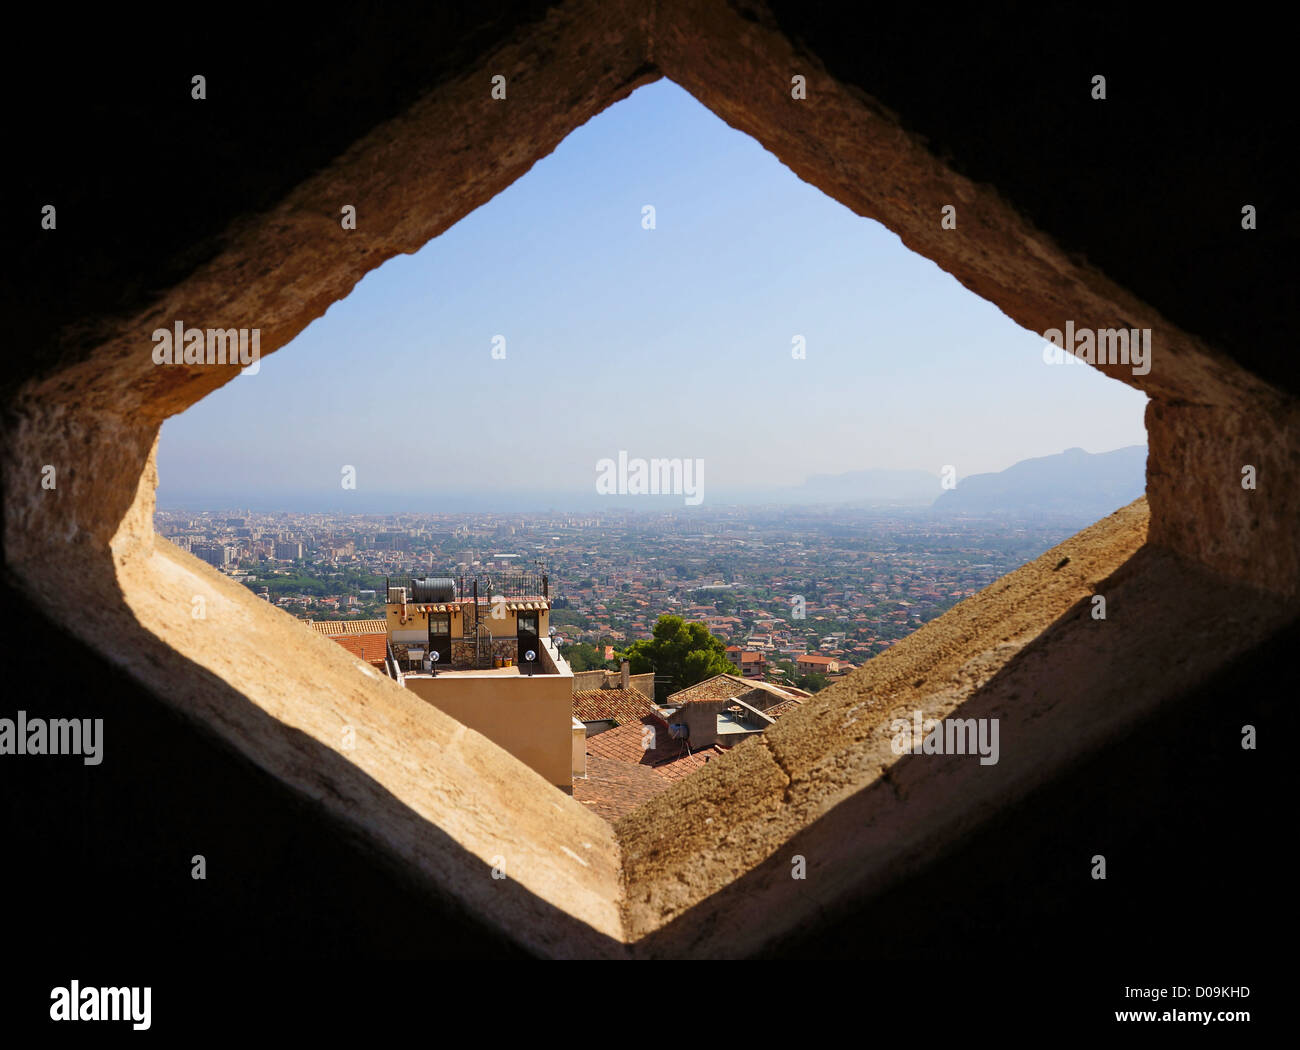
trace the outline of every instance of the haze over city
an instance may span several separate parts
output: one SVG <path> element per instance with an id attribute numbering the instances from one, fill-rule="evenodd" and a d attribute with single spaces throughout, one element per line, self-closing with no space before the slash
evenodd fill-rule
<path id="1" fill-rule="evenodd" d="M 619 454 L 704 460 L 708 504 L 774 498 L 816 475 L 868 470 L 939 471 L 951 463 L 960 478 L 1076 447 L 1096 453 L 1144 443 L 1144 395 L 1095 371 L 1044 364 L 1041 337 L 1019 327 L 875 222 L 858 216 L 799 179 L 753 140 L 729 127 L 674 84 L 662 80 L 639 90 L 581 127 L 516 183 L 416 253 L 386 262 L 288 345 L 163 427 L 159 456 L 159 506 L 361 511 L 597 509 L 596 462 Z M 343 466 L 356 469 L 356 490 L 339 485 Z M 643 228 L 644 206 L 654 207 L 654 229 Z M 801 335 L 807 357 L 791 354 Z"/>

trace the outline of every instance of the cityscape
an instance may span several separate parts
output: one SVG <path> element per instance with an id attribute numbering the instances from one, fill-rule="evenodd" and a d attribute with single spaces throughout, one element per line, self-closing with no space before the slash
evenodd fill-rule
<path id="1" fill-rule="evenodd" d="M 351 514 L 157 510 L 157 532 L 426 702 L 482 734 L 612 825 L 813 700 L 816 694 L 964 599 L 1073 534 L 1082 523 L 1068 515 L 978 515 L 899 506 L 826 505 L 698 508 L 682 511 L 612 509 L 605 513 Z"/>
<path id="2" fill-rule="evenodd" d="M 618 512 L 600 515 L 416 514 L 373 515 L 157 511 L 157 532 L 304 621 L 367 619 L 383 615 L 385 578 L 425 574 L 450 576 L 478 571 L 546 571 L 550 577 L 551 623 L 575 670 L 588 670 L 588 646 L 613 667 L 614 652 L 639 639 L 648 639 L 659 616 L 670 613 L 703 624 L 727 645 L 757 655 L 744 670 L 770 681 L 785 677 L 779 662 L 820 655 L 840 674 L 861 664 L 962 600 L 1074 533 L 1080 523 L 1043 517 L 940 518 L 923 510 L 734 507 L 687 514 Z"/>
<path id="3" fill-rule="evenodd" d="M 1264 6 L 1224 20 L 1125 5 L 985 5 L 930 11 L 752 0 L 545 0 L 539 3 L 356 5 L 341 17 L 112 12 L 36 12 L 11 35 L 42 60 L 12 64 L 16 187 L 3 446 L 7 701 L 0 713 L 0 792 L 15 977 L 0 985 L 5 1045 L 45 1045 L 52 1024 L 83 1037 L 120 1031 L 328 1034 L 424 1026 L 442 998 L 476 1004 L 490 975 L 516 973 L 502 1018 L 534 1034 L 563 1001 L 586 1031 L 629 1009 L 570 997 L 530 961 L 751 961 L 779 968 L 783 1004 L 830 1003 L 804 1029 L 856 1022 L 959 1037 L 1285 1022 L 1271 949 L 1293 896 L 1277 815 L 1293 791 L 1289 680 L 1300 637 L 1300 371 L 1283 338 L 1296 286 L 1289 38 Z"/>

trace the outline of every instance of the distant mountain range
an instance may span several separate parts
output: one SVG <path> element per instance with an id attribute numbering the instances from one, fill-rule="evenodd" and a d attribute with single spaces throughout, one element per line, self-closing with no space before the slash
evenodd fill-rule
<path id="1" fill-rule="evenodd" d="M 1023 460 L 1000 472 L 972 475 L 961 480 L 954 489 L 943 492 L 932 506 L 937 513 L 1010 514 L 1025 516 L 1040 514 L 1069 515 L 1095 520 L 1134 500 L 1145 491 L 1146 446 L 1138 445 L 1094 455 L 1076 447 L 1055 455 Z"/>
<path id="2" fill-rule="evenodd" d="M 937 513 L 1004 514 L 1022 516 L 1049 514 L 1097 520 L 1140 496 L 1145 489 L 1146 446 L 1138 445 L 1094 455 L 1076 447 L 1058 454 L 1023 460 L 1000 472 L 971 475 L 961 480 L 953 490 L 941 490 L 938 475 L 916 470 L 864 470 L 832 475 L 822 474 L 811 476 L 803 485 L 769 491 L 750 498 L 781 505 L 842 504 L 930 507 Z"/>
<path id="3" fill-rule="evenodd" d="M 1075 447 L 1059 454 L 1020 461 L 1002 472 L 971 475 L 946 492 L 941 489 L 939 475 L 919 470 L 872 469 L 810 476 L 802 485 L 742 490 L 705 488 L 704 511 L 716 506 L 757 505 L 772 506 L 844 505 L 929 509 L 940 514 L 1066 515 L 1094 521 L 1133 500 L 1145 490 L 1146 447 L 1141 445 L 1093 455 Z M 169 486 L 159 490 L 159 507 L 202 511 L 244 506 L 255 511 L 340 512 L 379 514 L 407 511 L 526 513 L 532 511 L 689 511 L 681 496 L 599 496 L 593 490 L 540 492 L 513 491 L 459 492 L 436 488 L 400 493 L 370 490 L 342 494 L 337 490 L 210 494 L 175 491 Z"/>

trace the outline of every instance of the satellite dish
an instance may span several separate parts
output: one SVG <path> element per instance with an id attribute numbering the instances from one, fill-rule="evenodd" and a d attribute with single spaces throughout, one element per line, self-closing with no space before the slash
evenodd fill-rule
<path id="1" fill-rule="evenodd" d="M 536 654 L 533 650 L 526 651 L 525 657 L 526 661 L 531 662 L 536 661 Z"/>

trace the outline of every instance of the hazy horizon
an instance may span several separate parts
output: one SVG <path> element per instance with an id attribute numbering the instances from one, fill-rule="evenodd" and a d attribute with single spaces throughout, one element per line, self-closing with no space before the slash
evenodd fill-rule
<path id="1" fill-rule="evenodd" d="M 1144 395 L 1090 368 L 1046 365 L 1040 335 L 1022 329 L 875 222 L 858 216 L 796 177 L 751 138 L 731 128 L 666 79 L 642 88 L 576 130 L 516 183 L 417 252 L 386 262 L 250 376 L 241 376 L 162 426 L 158 506 L 312 507 L 380 514 L 379 506 L 535 510 L 590 499 L 590 509 L 641 497 L 598 497 L 595 463 L 624 449 L 633 457 L 704 460 L 707 503 L 800 486 L 811 476 L 869 470 L 955 471 L 959 479 L 1074 447 L 1097 453 L 1145 443 Z M 355 467 L 356 490 L 339 485 L 343 466 Z M 655 206 L 655 229 L 642 229 L 643 205 Z M 794 336 L 805 339 L 806 359 L 791 357 Z M 505 336 L 505 359 L 491 356 L 496 335 Z"/>
<path id="2" fill-rule="evenodd" d="M 763 508 L 801 510 L 819 507 L 881 508 L 891 506 L 912 510 L 925 510 L 943 494 L 938 474 L 933 474 L 934 497 L 819 499 L 817 490 L 805 493 L 799 487 L 716 493 L 700 507 L 684 506 L 681 495 L 631 495 L 601 496 L 591 492 L 549 492 L 477 493 L 436 490 L 415 498 L 425 505 L 411 504 L 412 494 L 375 491 L 332 493 L 286 490 L 262 497 L 209 494 L 188 500 L 158 501 L 157 510 L 172 512 L 184 511 L 205 512 L 244 510 L 259 513 L 349 513 L 378 516 L 401 514 L 446 514 L 597 513 L 604 511 L 642 511 L 658 514 L 675 510 L 695 510 Z M 880 471 L 882 475 L 904 475 L 924 472 Z M 1144 443 L 1096 454 L 1146 447 Z M 850 478 L 863 471 L 832 476 Z"/>

